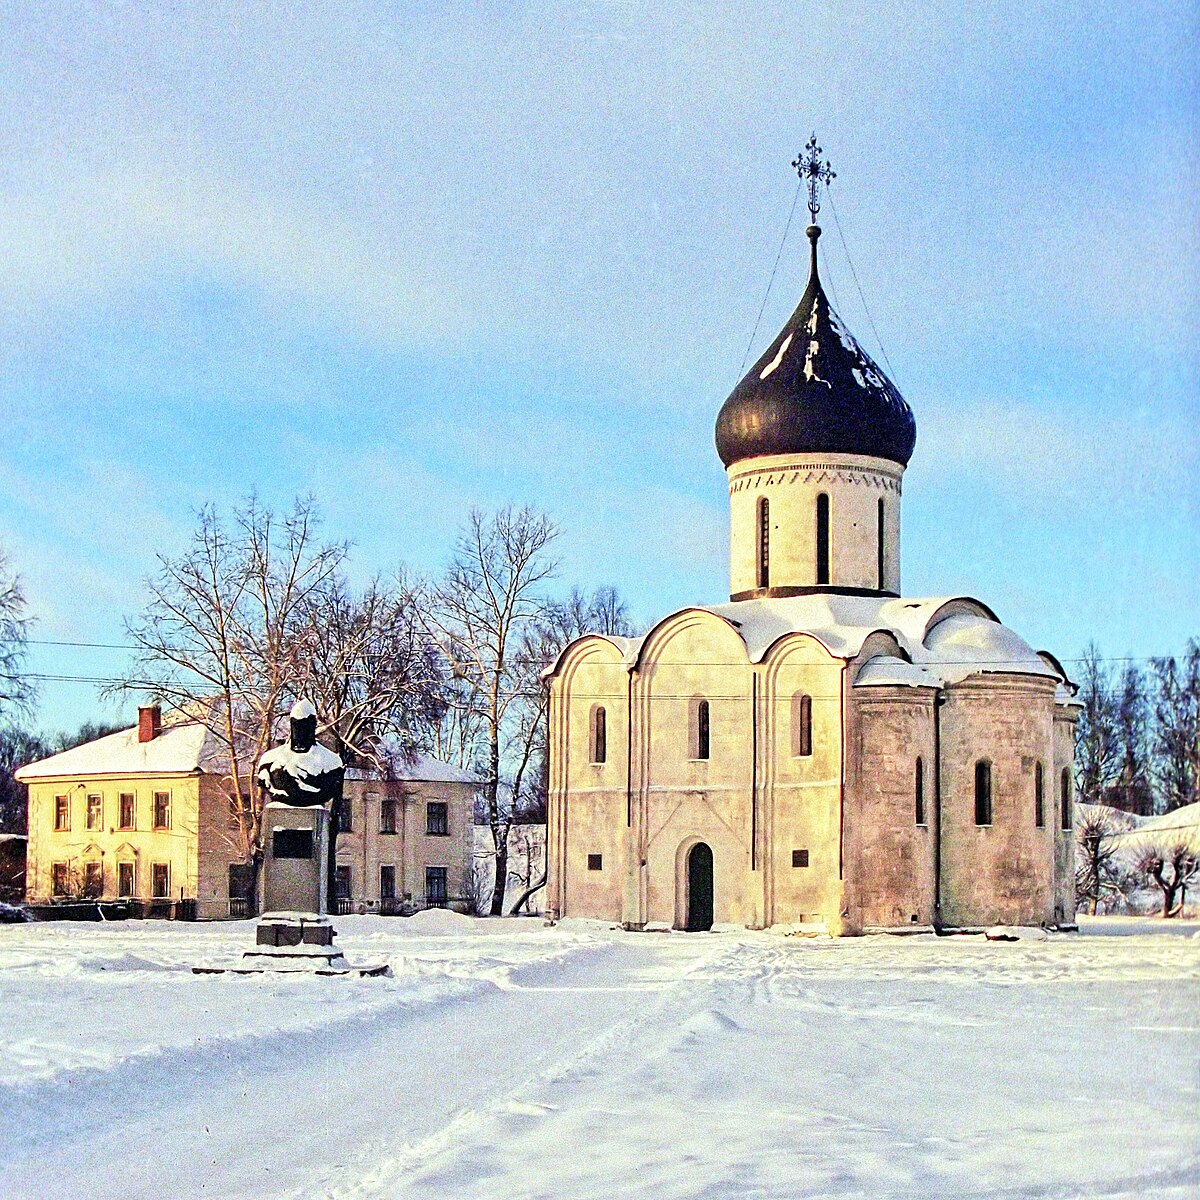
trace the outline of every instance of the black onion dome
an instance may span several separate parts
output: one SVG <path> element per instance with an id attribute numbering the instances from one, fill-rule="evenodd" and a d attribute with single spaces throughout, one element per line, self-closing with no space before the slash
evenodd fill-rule
<path id="1" fill-rule="evenodd" d="M 842 453 L 878 457 L 906 466 L 915 447 L 916 431 L 913 413 L 894 385 L 863 350 L 832 309 L 820 283 L 817 268 L 816 243 L 821 229 L 810 225 L 808 232 L 812 245 L 811 274 L 802 300 L 775 340 L 728 397 L 718 415 L 715 434 L 716 448 L 725 466 L 754 457 L 795 453 Z"/>

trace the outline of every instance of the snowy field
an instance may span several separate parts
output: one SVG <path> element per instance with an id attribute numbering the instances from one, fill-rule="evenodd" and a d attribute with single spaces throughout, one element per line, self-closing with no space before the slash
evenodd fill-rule
<path id="1" fill-rule="evenodd" d="M 928 937 L 809 940 L 761 933 L 627 934 L 592 925 L 478 921 L 432 912 L 413 918 L 339 917 L 340 942 L 350 960 L 390 962 L 394 979 L 195 976 L 189 966 L 237 954 L 252 941 L 253 923 L 0 926 L 0 1197 L 446 1197 L 461 1198 L 736 1197 L 1194 1197 L 1200 1195 L 1200 925 L 1114 919 L 1085 922 L 1082 933 L 1014 943 Z"/>

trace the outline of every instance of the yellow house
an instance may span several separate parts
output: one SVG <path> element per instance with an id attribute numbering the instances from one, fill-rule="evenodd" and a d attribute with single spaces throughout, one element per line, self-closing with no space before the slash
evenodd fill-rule
<path id="1" fill-rule="evenodd" d="M 164 720 L 157 705 L 140 708 L 138 725 L 25 766 L 16 775 L 29 789 L 26 899 L 34 905 L 74 899 L 129 901 L 138 915 L 214 918 L 245 915 L 243 853 L 224 787 L 221 745 L 202 724 L 177 713 Z M 469 892 L 471 828 L 478 781 L 473 774 L 423 756 L 387 780 L 372 780 L 351 772 L 346 784 L 342 821 L 347 830 L 338 838 L 338 885 L 342 911 L 400 911 L 409 907 L 455 904 Z"/>
<path id="2" fill-rule="evenodd" d="M 164 725 L 157 705 L 140 708 L 138 725 L 79 746 L 22 768 L 16 775 L 29 789 L 26 897 L 32 904 L 72 898 L 136 901 L 140 911 L 171 913 L 178 902 L 197 900 L 203 858 L 230 861 L 238 856 L 226 830 L 228 805 L 219 785 L 218 746 L 202 724 L 181 718 Z"/>

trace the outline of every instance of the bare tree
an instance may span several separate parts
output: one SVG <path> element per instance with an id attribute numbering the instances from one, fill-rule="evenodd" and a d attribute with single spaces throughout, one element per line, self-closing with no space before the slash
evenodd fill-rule
<path id="1" fill-rule="evenodd" d="M 489 515 L 475 508 L 457 539 L 451 561 L 443 577 L 429 589 L 425 618 L 430 635 L 437 641 L 461 687 L 452 698 L 481 728 L 484 803 L 496 853 L 496 876 L 490 908 L 492 915 L 501 915 L 507 871 L 507 840 L 513 817 L 513 804 L 502 797 L 502 770 L 507 766 L 514 780 L 519 780 L 528 764 L 528 752 L 509 747 L 509 733 L 522 724 L 531 690 L 530 661 L 520 653 L 524 631 L 544 612 L 546 601 L 542 589 L 558 568 L 549 551 L 560 530 L 548 517 L 527 507 L 518 509 L 510 506 Z"/>
<path id="2" fill-rule="evenodd" d="M 28 806 L 28 787 L 15 779 L 15 772 L 21 767 L 55 753 L 57 749 L 43 737 L 19 728 L 0 728 L 0 832 L 21 834 L 27 832 Z"/>
<path id="3" fill-rule="evenodd" d="M 230 839 L 255 876 L 261 861 L 262 799 L 253 783 L 253 767 L 271 742 L 282 714 L 308 678 L 303 616 L 307 599 L 327 585 L 347 554 L 345 544 L 325 544 L 318 540 L 319 519 L 313 498 L 298 499 L 289 513 L 279 518 L 252 497 L 225 523 L 212 506 L 201 509 L 189 548 L 177 558 L 159 555 L 159 573 L 147 582 L 152 598 L 140 617 L 127 623 L 127 632 L 137 648 L 133 669 L 117 690 L 147 691 L 204 725 L 219 745 L 226 770 L 223 780 L 235 830 Z"/>
<path id="4" fill-rule="evenodd" d="M 531 686 L 536 688 L 524 717 L 522 732 L 532 767 L 524 773 L 514 799 L 522 820 L 538 823 L 545 822 L 548 784 L 548 717 L 549 685 L 543 673 L 571 641 L 590 633 L 630 638 L 634 631 L 626 603 L 612 586 L 604 586 L 589 595 L 574 587 L 566 600 L 550 603 L 542 616 L 526 631 L 522 653 L 532 663 Z"/>
<path id="5" fill-rule="evenodd" d="M 1186 899 L 1187 883 L 1200 872 L 1200 857 L 1185 841 L 1168 845 L 1152 847 L 1146 850 L 1139 862 L 1139 868 L 1154 881 L 1163 893 L 1162 917 L 1167 918 L 1180 915 Z"/>
<path id="6" fill-rule="evenodd" d="M 419 748 L 424 748 L 429 730 L 438 726 L 447 707 L 445 694 L 448 674 L 441 654 L 418 615 L 416 590 L 402 577 L 392 586 L 373 580 L 361 594 L 354 594 L 340 573 L 307 594 L 300 605 L 303 644 L 308 671 L 302 688 L 321 713 L 325 738 L 347 764 L 373 767 L 386 775 L 396 757 L 410 762 Z"/>
<path id="7" fill-rule="evenodd" d="M 1105 893 L 1116 890 L 1116 872 L 1114 867 L 1116 848 L 1112 840 L 1113 836 L 1121 831 L 1110 812 L 1103 806 L 1080 806 L 1079 811 L 1082 815 L 1077 829 L 1076 882 L 1077 903 L 1086 906 L 1092 915 L 1096 914 L 1098 905 Z"/>
<path id="8" fill-rule="evenodd" d="M 19 576 L 13 570 L 5 552 L 0 547 L 0 715 L 10 718 L 18 713 L 28 715 L 35 693 L 33 682 L 26 673 L 28 646 L 28 635 L 32 620 L 27 613 L 27 604 Z"/>
<path id="9" fill-rule="evenodd" d="M 1095 643 L 1089 643 L 1081 660 L 1080 687 L 1077 699 L 1081 707 L 1077 728 L 1075 756 L 1076 789 L 1081 801 L 1091 804 L 1101 804 L 1104 790 L 1115 781 L 1121 766 L 1121 746 L 1117 723 L 1117 704 L 1110 675 Z"/>
<path id="10" fill-rule="evenodd" d="M 1172 657 L 1151 659 L 1155 690 L 1152 722 L 1152 751 L 1149 768 L 1167 812 L 1200 799 L 1200 641 L 1190 639 L 1181 662 Z"/>

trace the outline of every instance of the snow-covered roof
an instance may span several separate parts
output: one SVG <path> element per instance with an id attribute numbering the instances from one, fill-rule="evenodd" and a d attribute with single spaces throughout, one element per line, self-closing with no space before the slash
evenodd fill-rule
<path id="1" fill-rule="evenodd" d="M 26 783 L 37 780 L 64 777 L 182 774 L 204 771 L 221 772 L 221 746 L 203 724 L 183 719 L 170 723 L 164 721 L 160 734 L 146 742 L 139 742 L 137 726 L 108 735 L 27 765 L 16 772 L 17 779 Z"/>
<path id="2" fill-rule="evenodd" d="M 877 655 L 867 661 L 859 671 L 855 680 L 855 687 L 888 686 L 901 686 L 935 688 L 940 686 L 940 679 L 926 668 L 890 655 Z"/>
<path id="3" fill-rule="evenodd" d="M 1176 809 L 1160 816 L 1147 819 L 1136 829 L 1114 836 L 1111 843 L 1125 849 L 1150 849 L 1154 847 L 1165 848 L 1183 844 L 1196 852 L 1200 852 L 1200 803 L 1193 803 Z"/>
<path id="4" fill-rule="evenodd" d="M 863 666 L 856 682 L 864 686 L 942 686 L 981 673 L 1021 674 L 1063 680 L 1046 655 L 1037 653 L 979 601 L 966 597 L 897 598 L 879 595 L 859 596 L 818 593 L 794 597 L 753 599 L 680 611 L 708 611 L 728 622 L 742 639 L 750 662 L 762 662 L 774 644 L 789 634 L 804 633 L 816 639 L 835 657 L 849 661 L 859 655 L 872 633 L 890 634 L 900 648 L 901 655 L 880 654 Z M 629 639 L 601 635 L 617 648 L 627 669 L 634 669 L 654 629 L 641 638 Z"/>
<path id="5" fill-rule="evenodd" d="M 395 762 L 391 771 L 391 778 L 416 782 L 456 783 L 478 784 L 483 782 L 483 778 L 471 770 L 453 765 L 426 754 L 421 754 L 412 763 Z M 378 778 L 378 773 L 357 768 L 353 768 L 346 771 L 346 778 L 358 780 Z"/>

